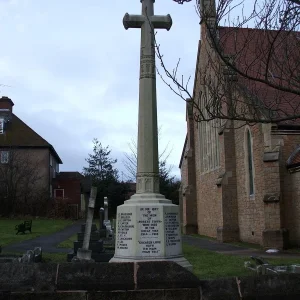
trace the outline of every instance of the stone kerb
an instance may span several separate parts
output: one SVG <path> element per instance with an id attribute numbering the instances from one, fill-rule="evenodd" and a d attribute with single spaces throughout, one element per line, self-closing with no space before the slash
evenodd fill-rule
<path id="1" fill-rule="evenodd" d="M 214 280 L 200 280 L 193 274 L 177 264 L 172 262 L 143 262 L 139 263 L 80 263 L 72 264 L 68 263 L 60 264 L 21 264 L 6 263 L 0 264 L 0 300 L 33 299 L 78 299 L 115 299 L 136 299 L 151 300 L 155 299 L 170 300 L 205 300 L 226 299 L 230 300 L 275 299 L 300 299 L 300 275 L 294 274 L 270 275 L 261 276 L 225 278 Z"/>

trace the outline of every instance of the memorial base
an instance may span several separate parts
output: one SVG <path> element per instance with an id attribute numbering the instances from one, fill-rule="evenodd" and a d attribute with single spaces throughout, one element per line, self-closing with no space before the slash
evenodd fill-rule
<path id="1" fill-rule="evenodd" d="M 142 257 L 144 258 L 142 259 L 127 258 L 129 259 L 121 258 L 119 258 L 114 256 L 109 262 L 110 263 L 117 263 L 140 262 L 159 261 L 171 261 L 176 263 L 181 266 L 185 268 L 189 271 L 192 272 L 193 270 L 193 268 L 189 261 L 182 256 L 177 258 L 161 258 L 159 259 Z"/>
<path id="2" fill-rule="evenodd" d="M 192 270 L 191 264 L 183 257 L 182 250 L 182 244 L 180 226 L 179 207 L 168 200 L 163 195 L 157 194 L 136 194 L 131 197 L 132 198 L 117 208 L 116 240 L 114 257 L 109 261 L 113 263 L 120 262 L 162 261 L 173 261 L 186 268 Z"/>
<path id="3" fill-rule="evenodd" d="M 80 260 L 91 260 L 91 257 L 92 251 L 90 250 L 79 248 L 77 252 L 77 258 Z"/>

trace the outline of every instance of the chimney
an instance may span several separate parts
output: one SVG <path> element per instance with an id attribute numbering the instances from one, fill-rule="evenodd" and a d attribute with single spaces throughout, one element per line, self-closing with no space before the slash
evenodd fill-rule
<path id="1" fill-rule="evenodd" d="M 0 99 L 0 110 L 5 109 L 10 109 L 8 110 L 12 113 L 13 108 L 14 104 L 12 100 L 6 96 L 2 96 Z"/>

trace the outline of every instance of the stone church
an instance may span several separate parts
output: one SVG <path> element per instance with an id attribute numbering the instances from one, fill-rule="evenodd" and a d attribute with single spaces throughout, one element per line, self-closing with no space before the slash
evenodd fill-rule
<path id="1" fill-rule="evenodd" d="M 209 69 L 206 64 L 215 55 L 207 43 L 206 24 L 201 23 L 201 37 L 198 50 L 193 95 L 194 101 L 188 100 L 186 107 L 186 116 L 187 132 L 179 165 L 181 172 L 182 182 L 180 192 L 180 200 L 182 225 L 184 234 L 194 233 L 216 238 L 221 242 L 238 241 L 259 244 L 266 248 L 273 247 L 281 249 L 293 246 L 300 246 L 300 124 L 296 121 L 273 124 L 256 123 L 251 126 L 247 125 L 240 126 L 242 121 L 228 121 L 219 126 L 218 119 L 207 122 L 195 122 L 195 102 L 198 96 L 204 93 L 208 83 L 205 78 Z M 240 80 L 239 76 L 235 76 L 234 92 L 238 95 L 240 102 L 247 102 L 248 97 L 255 94 L 258 102 L 272 104 L 278 99 L 286 99 L 287 103 L 292 103 L 291 96 L 286 93 L 280 93 L 263 84 L 259 86 L 251 86 L 251 82 Z M 237 48 L 236 44 L 249 34 L 258 38 L 248 45 L 246 49 L 256 49 L 259 39 L 265 39 L 269 32 L 263 32 L 257 29 L 240 28 L 227 35 L 224 52 L 230 53 Z M 223 26 L 217 33 L 221 36 L 229 29 Z M 218 80 L 212 76 L 209 85 Z M 250 55 L 256 51 L 248 51 L 246 55 Z M 216 16 L 212 11 L 211 20 Z M 203 0 L 204 5 L 211 1 Z M 199 100 L 198 105 L 205 105 Z"/>

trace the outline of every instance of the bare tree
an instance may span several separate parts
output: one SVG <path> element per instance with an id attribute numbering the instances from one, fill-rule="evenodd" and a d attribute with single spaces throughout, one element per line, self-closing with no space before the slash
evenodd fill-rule
<path id="1" fill-rule="evenodd" d="M 2 163 L 0 166 L 0 197 L 1 211 L 7 215 L 16 212 L 17 208 L 20 204 L 32 204 L 38 202 L 43 205 L 43 200 L 50 196 L 46 184 L 43 184 L 43 176 L 40 172 L 40 161 L 34 160 L 28 151 L 19 149 L 10 148 L 5 151 L 6 157 L 2 158 Z"/>
<path id="2" fill-rule="evenodd" d="M 245 124 L 290 122 L 300 117 L 300 34 L 299 30 L 300 18 L 300 0 L 254 0 L 250 9 L 244 5 L 244 0 L 219 0 L 216 6 L 214 0 L 196 0 L 196 7 L 200 20 L 203 39 L 201 43 L 201 62 L 197 63 L 195 83 L 201 87 L 191 92 L 189 88 L 190 77 L 186 79 L 179 75 L 179 67 L 180 59 L 172 71 L 166 66 L 159 45 L 155 40 L 156 54 L 160 62 L 161 67 L 158 72 L 163 81 L 169 86 L 171 90 L 184 100 L 189 99 L 193 105 L 194 117 L 196 121 L 225 120 L 238 120 Z M 178 2 L 186 2 L 184 1 L 172 0 Z"/>
<path id="3" fill-rule="evenodd" d="M 169 144 L 167 144 L 163 151 L 159 155 L 159 177 L 160 193 L 164 195 L 168 199 L 172 200 L 173 204 L 179 204 L 179 193 L 178 193 L 180 185 L 180 180 L 173 175 L 171 173 L 173 167 L 172 165 L 168 165 L 167 161 L 173 149 L 169 149 Z M 137 142 L 132 138 L 130 143 L 128 143 L 130 151 L 130 153 L 124 153 L 125 158 L 123 161 L 125 167 L 128 173 L 127 176 L 129 181 L 135 182 L 136 178 L 137 166 Z M 160 140 L 161 134 L 161 126 L 158 131 L 158 137 Z"/>
<path id="4" fill-rule="evenodd" d="M 127 180 L 135 182 L 136 178 L 137 166 L 137 145 L 136 140 L 132 138 L 130 142 L 128 144 L 130 151 L 129 153 L 124 153 L 125 158 L 123 161 L 124 166 L 127 171 Z M 169 175 L 172 170 L 172 166 L 168 165 L 167 166 L 167 161 L 173 149 L 169 149 L 169 144 L 167 144 L 163 151 L 159 154 L 159 169 L 160 173 L 164 172 L 164 176 L 169 176 Z M 161 133 L 161 126 L 158 131 L 158 139 L 160 139 Z"/>

